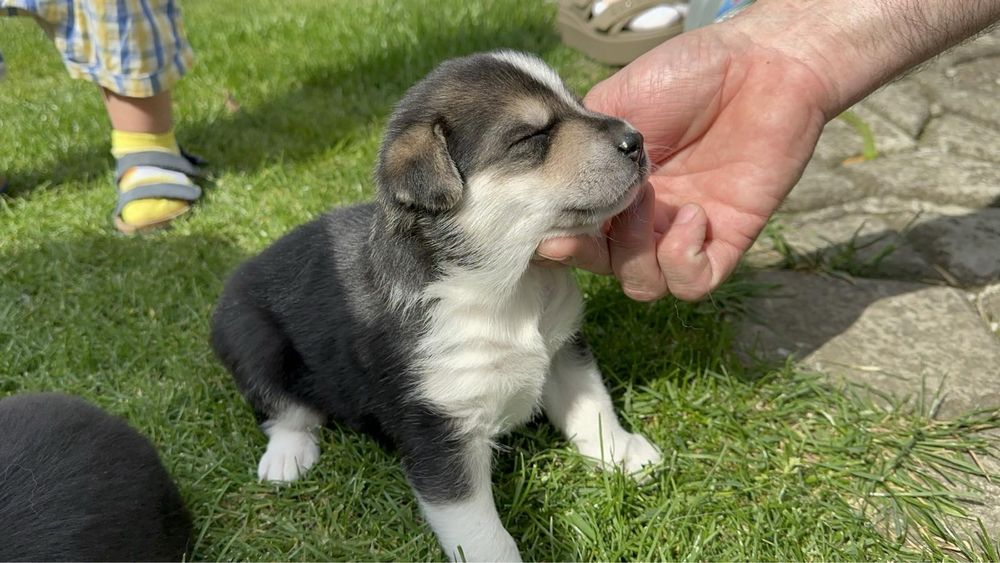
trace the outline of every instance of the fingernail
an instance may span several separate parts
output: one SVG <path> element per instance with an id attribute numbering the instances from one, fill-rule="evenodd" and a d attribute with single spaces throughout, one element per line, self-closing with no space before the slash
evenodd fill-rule
<path id="1" fill-rule="evenodd" d="M 554 261 L 561 261 L 561 259 L 556 257 L 550 256 L 536 250 L 535 255 L 538 258 Z"/>
<path id="2" fill-rule="evenodd" d="M 698 207 L 693 204 L 685 204 L 679 211 L 675 219 L 675 224 L 684 224 L 689 222 L 698 214 Z"/>
<path id="3" fill-rule="evenodd" d="M 627 297 L 635 301 L 642 302 L 649 302 L 657 300 L 661 296 L 644 289 L 638 289 L 623 284 L 622 288 Z"/>
<path id="4" fill-rule="evenodd" d="M 548 256 L 540 252 L 536 251 L 535 255 L 537 259 L 544 260 L 567 265 L 571 265 L 573 258 L 572 256 L 566 256 L 560 257 Z"/>

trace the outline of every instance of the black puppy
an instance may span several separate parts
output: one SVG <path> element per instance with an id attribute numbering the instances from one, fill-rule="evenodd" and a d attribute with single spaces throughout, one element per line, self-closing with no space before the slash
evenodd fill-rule
<path id="1" fill-rule="evenodd" d="M 151 443 L 124 422 L 78 398 L 52 393 L 13 396 L 0 400 L 0 561 L 175 561 L 183 559 L 192 535 L 192 522 L 179 494 Z"/>
<path id="2" fill-rule="evenodd" d="M 444 63 L 408 92 L 391 118 L 376 166 L 377 202 L 334 211 L 290 233 L 233 273 L 219 302 L 212 324 L 212 346 L 260 417 L 270 441 L 258 467 L 259 478 L 283 482 L 295 479 L 318 459 L 314 429 L 329 419 L 372 433 L 395 446 L 427 520 L 451 558 L 515 560 L 521 557 L 514 541 L 502 525 L 491 497 L 490 470 L 494 439 L 542 410 L 586 455 L 630 472 L 659 460 L 660 453 L 645 438 L 622 429 L 594 361 L 578 334 L 583 302 L 569 272 L 532 264 L 533 251 L 543 238 L 562 234 L 595 233 L 604 221 L 625 209 L 642 189 L 647 173 L 641 135 L 623 121 L 586 110 L 549 67 L 534 57 L 508 51 L 476 55 Z"/>

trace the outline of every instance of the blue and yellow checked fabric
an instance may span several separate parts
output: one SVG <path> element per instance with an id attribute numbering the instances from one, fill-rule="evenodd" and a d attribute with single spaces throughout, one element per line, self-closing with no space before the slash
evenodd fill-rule
<path id="1" fill-rule="evenodd" d="M 0 15 L 29 15 L 35 17 L 52 39 L 72 77 L 92 81 L 120 95 L 131 97 L 148 97 L 168 89 L 191 68 L 194 59 L 192 50 L 185 37 L 179 6 L 175 0 L 0 0 Z"/>

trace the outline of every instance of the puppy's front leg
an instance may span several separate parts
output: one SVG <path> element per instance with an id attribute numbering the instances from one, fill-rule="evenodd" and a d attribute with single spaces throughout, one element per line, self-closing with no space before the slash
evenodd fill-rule
<path id="1" fill-rule="evenodd" d="M 606 468 L 623 468 L 627 473 L 635 473 L 645 465 L 659 463 L 661 459 L 660 451 L 641 435 L 627 432 L 620 424 L 613 408 L 610 396 L 603 382 L 595 361 L 582 339 L 579 335 L 559 350 L 553 360 L 551 372 L 545 384 L 543 399 L 545 412 L 550 421 L 562 431 L 576 446 L 583 455 L 603 461 Z"/>
<path id="2" fill-rule="evenodd" d="M 445 552 L 452 561 L 522 561 L 514 540 L 502 525 L 493 498 L 490 472 L 492 453 L 490 443 L 486 438 L 462 439 L 459 444 L 443 443 L 436 448 L 404 453 L 404 468 L 417 496 L 422 512 L 437 536 Z"/>

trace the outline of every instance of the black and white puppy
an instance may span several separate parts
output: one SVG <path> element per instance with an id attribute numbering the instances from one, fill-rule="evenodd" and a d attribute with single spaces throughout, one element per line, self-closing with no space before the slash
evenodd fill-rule
<path id="1" fill-rule="evenodd" d="M 124 421 L 78 398 L 56 393 L 15 395 L 0 400 L 0 561 L 182 561 L 193 537 L 191 519 L 175 486 L 152 444 Z"/>
<path id="2" fill-rule="evenodd" d="M 297 229 L 242 266 L 230 278 L 214 314 L 212 336 L 214 349 L 262 420 L 269 442 L 257 472 L 262 480 L 293 481 L 318 460 L 316 428 L 330 420 L 372 433 L 396 449 L 425 516 L 449 557 L 473 560 L 519 560 L 518 548 L 498 517 L 491 491 L 491 459 L 496 438 L 542 411 L 586 455 L 631 473 L 661 457 L 650 441 L 621 427 L 594 360 L 578 334 L 584 305 L 568 270 L 533 266 L 531 259 L 540 240 L 559 234 L 596 232 L 602 222 L 631 205 L 646 179 L 647 163 L 640 134 L 623 121 L 586 110 L 551 69 L 535 57 L 506 50 L 446 61 L 407 92 L 392 116 L 377 160 L 377 202 L 335 210 Z"/>

